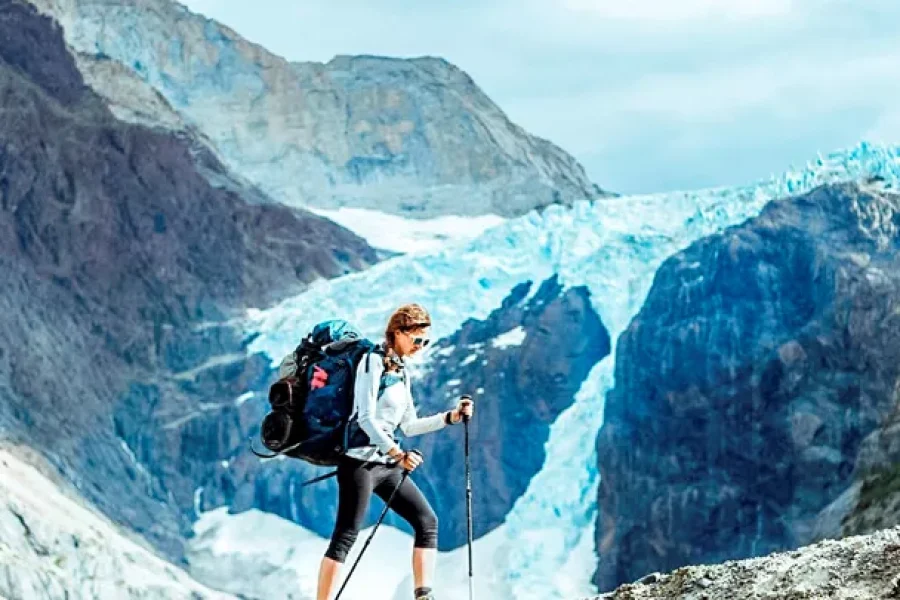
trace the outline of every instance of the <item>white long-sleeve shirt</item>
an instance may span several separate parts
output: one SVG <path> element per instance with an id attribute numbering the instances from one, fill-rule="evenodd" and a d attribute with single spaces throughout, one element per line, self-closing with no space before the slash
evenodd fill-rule
<path id="1" fill-rule="evenodd" d="M 445 412 L 426 417 L 417 416 L 408 376 L 403 369 L 399 371 L 385 372 L 382 356 L 372 351 L 358 364 L 354 388 L 354 402 L 359 426 L 368 435 L 372 445 L 348 449 L 347 455 L 355 458 L 377 462 L 386 462 L 390 459 L 388 454 L 391 449 L 401 449 L 393 439 L 393 433 L 399 427 L 404 435 L 411 437 L 439 430 L 445 427 Z M 368 371 L 365 363 L 368 359 Z"/>

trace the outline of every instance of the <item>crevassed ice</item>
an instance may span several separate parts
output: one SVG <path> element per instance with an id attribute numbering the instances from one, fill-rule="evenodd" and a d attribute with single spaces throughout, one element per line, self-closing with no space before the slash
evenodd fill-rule
<path id="1" fill-rule="evenodd" d="M 593 305 L 615 341 L 643 303 L 657 269 L 666 258 L 699 239 L 754 216 L 770 200 L 807 191 L 823 183 L 877 176 L 895 184 L 900 178 L 900 155 L 897 148 L 864 144 L 823 157 L 808 166 L 754 186 L 624 197 L 579 203 L 570 208 L 556 206 L 509 221 L 468 242 L 450 245 L 427 255 L 398 257 L 358 274 L 316 284 L 308 291 L 264 311 L 252 311 L 247 322 L 248 334 L 257 335 L 249 349 L 267 353 L 275 365 L 314 323 L 326 318 L 345 317 L 354 321 L 366 334 L 377 338 L 390 311 L 403 302 L 416 301 L 425 304 L 433 314 L 435 338 L 452 334 L 466 318 L 484 319 L 518 283 L 528 280 L 539 282 L 556 272 L 565 286 L 586 285 L 591 292 Z M 492 588 L 504 587 L 508 598 L 549 600 L 592 592 L 589 572 L 565 572 L 566 565 L 594 565 L 593 546 L 583 538 L 595 533 L 597 475 L 594 439 L 603 421 L 604 399 L 613 384 L 614 353 L 593 368 L 571 407 L 556 419 L 546 446 L 547 462 L 512 508 L 487 556 L 478 556 L 478 565 L 490 565 L 496 580 Z"/>
<path id="2" fill-rule="evenodd" d="M 844 153 L 834 153 L 809 168 L 755 187 L 642 197 L 618 218 L 608 213 L 600 218 L 611 226 L 592 249 L 568 255 L 574 259 L 559 270 L 565 285 L 587 284 L 592 291 L 592 302 L 615 342 L 641 307 L 658 268 L 665 259 L 698 239 L 753 217 L 769 200 L 810 190 L 821 183 L 878 175 L 895 184 L 900 178 L 900 158 L 896 149 L 863 144 Z M 604 400 L 613 383 L 615 343 L 611 355 L 594 368 L 578 393 L 574 405 L 556 420 L 545 448 L 547 455 L 546 466 L 533 478 L 525 494 L 520 497 L 506 518 L 504 532 L 508 539 L 494 558 L 499 572 L 506 572 L 511 598 L 570 598 L 595 591 L 589 580 L 593 570 L 573 573 L 566 565 L 596 565 L 592 544 L 585 543 L 584 536 L 593 537 L 596 517 L 597 463 L 594 447 L 595 436 L 603 422 Z M 541 543 L 521 543 L 531 537 Z M 575 547 L 582 556 L 572 556 Z"/>
<path id="3" fill-rule="evenodd" d="M 485 318 L 518 283 L 529 280 L 539 282 L 557 272 L 568 285 L 586 284 L 596 296 L 615 295 L 632 300 L 627 304 L 615 302 L 603 308 L 610 314 L 601 314 L 608 328 L 610 319 L 630 319 L 636 294 L 642 297 L 628 275 L 633 264 L 646 271 L 655 256 L 671 254 L 695 239 L 751 217 L 769 200 L 806 191 L 822 183 L 879 175 L 889 180 L 895 178 L 900 160 L 897 149 L 865 144 L 821 158 L 805 169 L 791 172 L 754 186 L 624 197 L 577 203 L 574 207 L 549 206 L 541 215 L 533 212 L 491 228 L 475 239 L 453 243 L 423 255 L 396 257 L 362 272 L 315 283 L 305 292 L 265 310 L 250 310 L 246 324 L 248 335 L 257 335 L 249 350 L 268 353 L 274 364 L 293 347 L 312 325 L 325 318 L 349 318 L 368 335 L 380 337 L 386 317 L 400 302 L 421 301 L 433 314 L 435 337 L 452 334 L 466 318 Z M 624 264 L 624 276 L 610 268 L 613 262 Z"/>

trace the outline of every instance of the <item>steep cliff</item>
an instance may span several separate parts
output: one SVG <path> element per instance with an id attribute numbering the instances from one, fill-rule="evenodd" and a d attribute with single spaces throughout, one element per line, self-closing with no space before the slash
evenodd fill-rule
<path id="1" fill-rule="evenodd" d="M 595 578 L 602 591 L 656 570 L 758 555 L 799 545 L 815 538 L 819 514 L 851 485 L 863 439 L 885 423 L 900 399 L 900 196 L 874 183 L 870 187 L 850 183 L 824 186 L 802 196 L 771 202 L 756 218 L 699 241 L 662 264 L 643 307 L 620 338 L 617 348 L 615 387 L 608 396 L 605 421 L 597 441 L 600 475 L 597 545 L 600 562 Z"/>
<path id="2" fill-rule="evenodd" d="M 36 6 L 61 21 L 69 44 L 90 59 L 113 59 L 153 86 L 186 120 L 209 138 L 226 164 L 281 202 L 327 209 L 358 207 L 417 217 L 444 215 L 518 215 L 536 207 L 597 197 L 600 192 L 572 157 L 547 141 L 529 135 L 506 117 L 463 71 L 441 59 L 428 57 L 405 60 L 368 56 L 338 56 L 327 63 L 289 62 L 247 41 L 233 31 L 170 0 L 143 0 L 123 4 L 98 0 L 32 0 Z M 91 84 L 133 114 L 148 111 L 146 107 L 130 106 L 118 91 L 121 79 L 109 71 L 92 70 Z"/>

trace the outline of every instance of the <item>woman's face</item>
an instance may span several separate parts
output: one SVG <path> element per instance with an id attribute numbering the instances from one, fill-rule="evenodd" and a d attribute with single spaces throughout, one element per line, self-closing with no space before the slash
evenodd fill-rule
<path id="1" fill-rule="evenodd" d="M 413 355 L 428 345 L 430 341 L 429 337 L 430 331 L 430 327 L 421 327 L 410 330 L 397 332 L 395 340 L 395 350 L 402 356 L 408 356 Z"/>

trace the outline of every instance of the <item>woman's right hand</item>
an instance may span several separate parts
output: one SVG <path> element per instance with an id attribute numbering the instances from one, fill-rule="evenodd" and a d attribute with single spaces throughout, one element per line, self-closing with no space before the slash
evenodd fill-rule
<path id="1" fill-rule="evenodd" d="M 421 465 L 423 461 L 423 457 L 419 453 L 415 452 L 405 452 L 403 457 L 400 462 L 400 465 L 406 470 L 411 472 L 420 465 Z"/>

